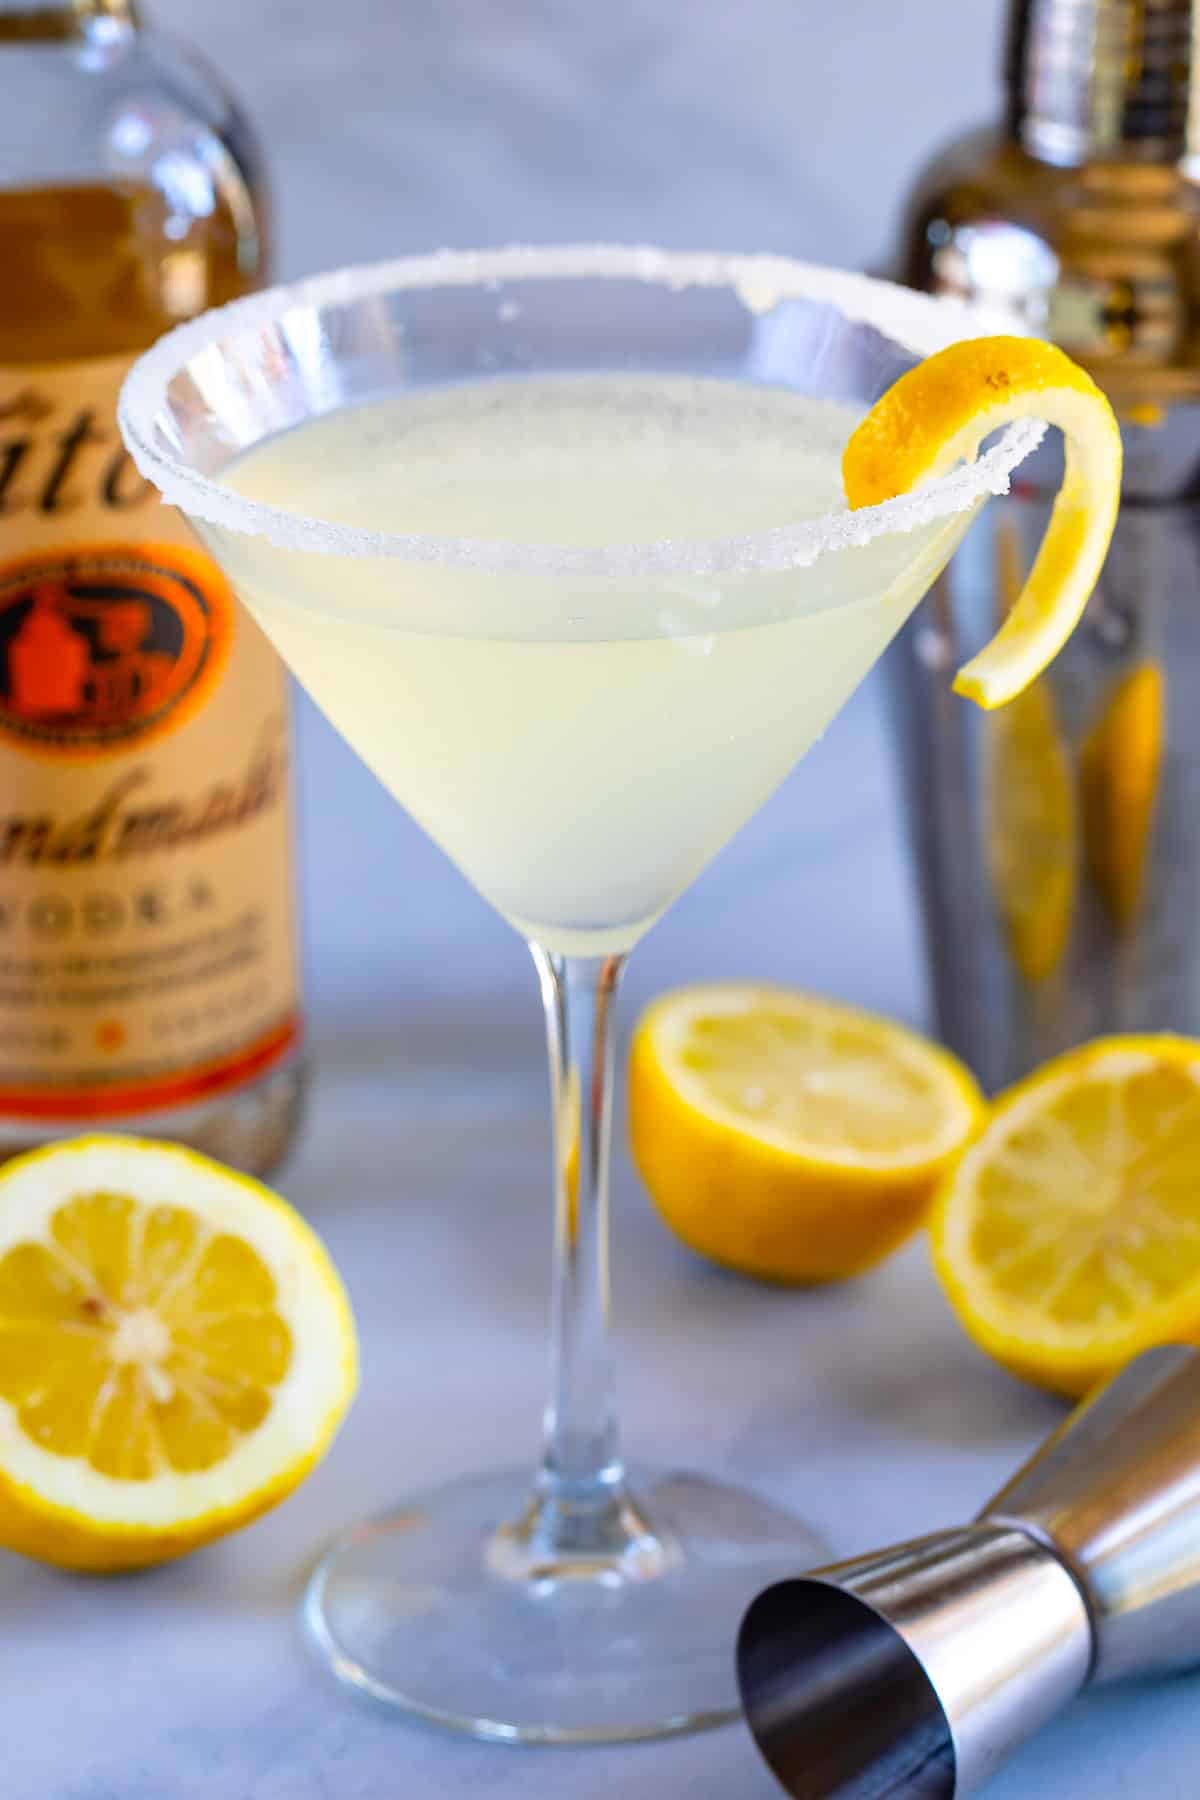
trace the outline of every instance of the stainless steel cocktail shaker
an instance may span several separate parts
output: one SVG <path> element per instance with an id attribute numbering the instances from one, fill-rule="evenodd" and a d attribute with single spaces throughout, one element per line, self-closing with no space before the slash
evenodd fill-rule
<path id="1" fill-rule="evenodd" d="M 1191 0 L 1013 0 L 1005 124 L 960 141 L 935 162 L 913 194 L 899 270 L 912 284 L 1005 305 L 1020 325 L 1062 343 L 1106 387 L 1122 420 L 1128 462 L 1121 514 L 1105 572 L 1076 635 L 1048 672 L 1007 710 L 986 717 L 950 695 L 952 671 L 991 635 L 1033 558 L 1059 472 L 1052 445 L 1021 471 L 1012 497 L 992 506 L 891 654 L 890 670 L 902 770 L 940 1033 L 994 1090 L 1064 1048 L 1103 1032 L 1170 1028 L 1200 1035 L 1200 199 L 1190 177 L 1200 165 L 1200 97 L 1191 80 L 1197 25 Z"/>

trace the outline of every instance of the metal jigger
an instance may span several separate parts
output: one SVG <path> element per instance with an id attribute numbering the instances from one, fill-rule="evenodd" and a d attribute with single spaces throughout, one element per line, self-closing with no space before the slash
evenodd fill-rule
<path id="1" fill-rule="evenodd" d="M 740 1690 L 750 1729 L 773 1772 L 796 1800 L 957 1800 L 983 1785 L 1011 1753 L 1088 1684 L 1132 1675 L 1163 1674 L 1200 1665 L 1200 1352 L 1172 1346 L 1147 1352 L 1089 1398 L 967 1526 L 938 1533 L 774 1585 L 754 1600 L 743 1621 L 737 1651 Z"/>

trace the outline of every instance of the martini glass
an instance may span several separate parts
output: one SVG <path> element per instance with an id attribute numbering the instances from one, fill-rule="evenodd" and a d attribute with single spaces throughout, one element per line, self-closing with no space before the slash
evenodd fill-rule
<path id="1" fill-rule="evenodd" d="M 649 1468 L 629 1476 L 618 1436 L 608 1338 L 607 1202 L 614 1004 L 623 961 L 636 941 L 785 776 L 872 665 L 950 555 L 976 507 L 1037 440 L 1037 425 L 1012 426 L 978 461 L 904 499 L 849 515 L 837 471 L 851 423 L 917 357 L 983 328 L 977 315 L 855 276 L 780 261 L 589 247 L 444 254 L 317 277 L 231 305 L 172 332 L 133 368 L 121 401 L 121 428 L 141 471 L 186 512 L 318 705 L 473 882 L 530 941 L 546 1012 L 555 1149 L 552 1374 L 539 1469 L 453 1481 L 349 1532 L 320 1563 L 305 1601 L 310 1634 L 341 1679 L 420 1715 L 486 1737 L 524 1741 L 601 1741 L 653 1736 L 719 1722 L 736 1712 L 732 1646 L 740 1612 L 761 1587 L 820 1558 L 819 1545 L 791 1516 L 731 1484 Z"/>

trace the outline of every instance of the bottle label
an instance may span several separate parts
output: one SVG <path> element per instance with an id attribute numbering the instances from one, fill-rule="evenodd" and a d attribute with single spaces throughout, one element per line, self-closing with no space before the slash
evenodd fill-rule
<path id="1" fill-rule="evenodd" d="M 190 1104 L 245 1085 L 287 1054 L 298 1038 L 298 975 L 292 900 L 288 698 L 283 665 L 178 514 L 163 505 L 126 455 L 114 419 L 126 357 L 47 366 L 0 366 L 0 1115 L 35 1121 L 99 1121 Z"/>

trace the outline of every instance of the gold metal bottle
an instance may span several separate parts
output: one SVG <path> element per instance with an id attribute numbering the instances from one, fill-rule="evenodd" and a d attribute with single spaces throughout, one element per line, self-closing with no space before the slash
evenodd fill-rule
<path id="1" fill-rule="evenodd" d="M 279 1160 L 296 1124 L 303 1083 L 292 873 L 288 691 L 280 662 L 178 515 L 160 503 L 124 455 L 113 412 L 127 364 L 171 325 L 261 284 L 267 257 L 255 151 L 239 113 L 205 67 L 143 30 L 130 0 L 0 0 L 0 817 L 0 1153 L 80 1130 L 108 1128 L 168 1135 L 259 1173 Z"/>
<path id="2" fill-rule="evenodd" d="M 906 210 L 895 269 L 911 285 L 1009 307 L 1017 324 L 1058 341 L 1105 386 L 1122 419 L 1127 461 L 1120 520 L 1104 573 L 1078 632 L 1050 671 L 1011 707 L 987 719 L 949 697 L 950 672 L 988 637 L 1017 589 L 1043 529 L 1060 464 L 1054 445 L 1019 470 L 1012 497 L 991 509 L 896 648 L 891 667 L 939 1029 L 991 1088 L 1003 1086 L 1056 1052 L 1102 1032 L 1200 1028 L 1200 512 L 1200 198 L 1191 176 L 1200 170 L 1200 90 L 1194 77 L 1198 25 L 1191 0 L 1015 0 L 1010 18 L 1003 122 L 954 142 L 920 176 Z"/>

